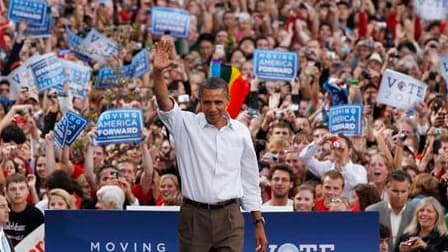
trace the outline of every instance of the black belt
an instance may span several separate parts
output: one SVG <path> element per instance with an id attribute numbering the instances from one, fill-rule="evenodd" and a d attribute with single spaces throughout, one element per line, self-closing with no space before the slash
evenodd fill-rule
<path id="1" fill-rule="evenodd" d="M 213 204 L 203 203 L 195 201 L 192 200 L 184 197 L 183 202 L 186 204 L 191 205 L 196 207 L 210 210 L 213 209 L 221 209 L 229 205 L 237 202 L 237 199 L 232 199 L 215 203 Z"/>

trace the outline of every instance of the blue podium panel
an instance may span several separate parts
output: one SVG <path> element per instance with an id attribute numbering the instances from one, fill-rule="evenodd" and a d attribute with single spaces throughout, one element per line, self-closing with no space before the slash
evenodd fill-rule
<path id="1" fill-rule="evenodd" d="M 105 251 L 128 252 L 178 252 L 177 231 L 178 212 L 140 211 L 102 211 L 82 210 L 80 211 L 47 211 L 45 218 L 45 247 L 47 252 L 101 252 Z M 266 221 L 266 232 L 268 236 L 268 252 L 360 252 L 377 252 L 379 248 L 379 238 L 378 215 L 374 212 L 350 213 L 283 213 L 264 213 Z M 255 251 L 254 240 L 254 226 L 250 214 L 245 212 L 245 246 L 244 251 L 251 252 Z"/>

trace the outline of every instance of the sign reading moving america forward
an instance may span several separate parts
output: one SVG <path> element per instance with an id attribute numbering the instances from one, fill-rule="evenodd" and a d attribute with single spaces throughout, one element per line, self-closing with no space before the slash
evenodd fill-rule
<path id="1" fill-rule="evenodd" d="M 190 17 L 189 13 L 185 10 L 181 9 L 161 7 L 153 7 L 151 13 L 151 33 L 158 35 L 163 35 L 167 32 L 169 32 L 171 36 L 179 38 L 185 38 L 188 36 L 190 21 Z"/>
<path id="2" fill-rule="evenodd" d="M 288 52 L 272 50 L 263 50 L 257 49 L 254 53 L 254 75 L 260 79 L 269 80 L 280 80 L 289 81 L 293 80 L 296 76 L 298 68 L 298 57 L 297 53 L 293 52 Z"/>
<path id="3" fill-rule="evenodd" d="M 142 139 L 141 131 L 142 133 L 143 124 L 142 111 L 137 109 L 115 109 L 111 110 L 108 110 L 102 113 L 98 119 L 96 126 L 97 134 L 95 140 L 95 145 L 103 145 L 121 143 L 133 143 L 140 142 Z"/>
<path id="4" fill-rule="evenodd" d="M 8 19 L 17 22 L 24 22 L 31 23 L 35 25 L 44 25 L 45 21 L 48 14 L 48 5 L 47 1 L 39 0 L 11 0 L 9 4 Z"/>
<path id="5" fill-rule="evenodd" d="M 60 86 L 63 84 L 63 69 L 61 61 L 57 57 L 54 53 L 46 53 L 48 54 L 34 56 L 27 61 L 27 64 L 31 70 L 34 76 L 35 81 L 38 88 L 39 92 L 42 92 L 53 87 Z"/>
<path id="6" fill-rule="evenodd" d="M 361 135 L 362 131 L 362 107 L 359 105 L 344 105 L 340 106 L 330 107 L 329 120 L 329 130 L 331 134 L 337 134 L 341 133 L 347 136 L 357 136 Z"/>
<path id="7" fill-rule="evenodd" d="M 382 80 L 380 86 L 377 100 L 381 103 L 394 107 L 400 108 L 406 110 L 413 109 L 415 105 L 424 100 L 427 88 L 426 84 L 409 76 L 402 73 L 387 69 L 383 74 Z"/>

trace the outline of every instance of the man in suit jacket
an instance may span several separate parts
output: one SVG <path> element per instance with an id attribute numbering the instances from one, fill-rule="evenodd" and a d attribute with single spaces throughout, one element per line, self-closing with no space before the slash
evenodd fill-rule
<path id="1" fill-rule="evenodd" d="M 391 238 L 389 242 L 389 251 L 393 251 L 397 240 L 402 234 L 407 225 L 411 222 L 414 210 L 414 206 L 408 201 L 411 185 L 411 179 L 408 174 L 401 170 L 396 170 L 389 173 L 386 184 L 388 200 L 381 201 L 366 208 L 366 211 L 375 211 L 379 212 L 379 222 L 387 227 L 391 229 Z"/>
<path id="2" fill-rule="evenodd" d="M 7 237 L 3 230 L 3 226 L 7 223 L 9 222 L 9 214 L 10 210 L 6 199 L 3 195 L 0 195 L 0 251 L 3 252 L 14 252 L 14 248 L 11 242 Z"/>

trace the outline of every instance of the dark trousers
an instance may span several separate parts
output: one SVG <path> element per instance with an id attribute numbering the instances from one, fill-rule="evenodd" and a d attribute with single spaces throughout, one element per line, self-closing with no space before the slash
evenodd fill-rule
<path id="1" fill-rule="evenodd" d="M 180 218 L 178 228 L 178 234 L 181 252 L 243 252 L 244 226 L 244 219 L 238 203 L 233 203 L 218 209 L 206 209 L 188 204 L 182 205 L 180 212 Z"/>

